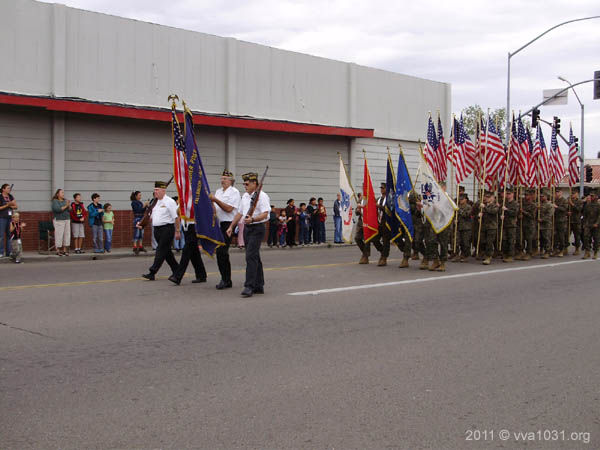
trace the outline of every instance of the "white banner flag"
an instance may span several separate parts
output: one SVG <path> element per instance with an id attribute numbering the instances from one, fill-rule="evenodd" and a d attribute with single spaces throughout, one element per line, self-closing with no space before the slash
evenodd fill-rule
<path id="1" fill-rule="evenodd" d="M 414 187 L 417 193 L 421 195 L 424 214 L 431 224 L 435 232 L 439 233 L 449 226 L 452 222 L 457 206 L 447 193 L 440 187 L 432 173 L 424 158 L 421 156 Z"/>
<path id="2" fill-rule="evenodd" d="M 340 191 L 341 197 L 340 212 L 342 220 L 342 240 L 348 243 L 353 243 L 353 221 L 356 202 L 356 198 L 346 170 L 341 157 L 340 158 Z"/>

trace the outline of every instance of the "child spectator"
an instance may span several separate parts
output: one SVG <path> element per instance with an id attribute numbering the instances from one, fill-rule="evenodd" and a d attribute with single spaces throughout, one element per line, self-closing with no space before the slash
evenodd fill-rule
<path id="1" fill-rule="evenodd" d="M 185 245 L 185 241 L 183 225 L 184 225 L 183 220 L 181 220 L 180 229 L 180 239 L 174 239 L 173 243 L 173 247 L 178 253 L 182 251 Z M 180 206 L 179 197 L 177 196 L 172 196 L 173 200 L 177 203 L 178 207 Z M 178 212 L 180 211 L 178 208 Z"/>
<path id="2" fill-rule="evenodd" d="M 82 250 L 82 246 L 85 235 L 84 230 L 84 225 L 87 214 L 87 211 L 84 205 L 81 201 L 81 194 L 76 192 L 73 196 L 74 201 L 71 205 L 71 209 L 70 213 L 72 234 L 75 248 L 74 252 L 77 254 L 86 253 Z"/>
<path id="3" fill-rule="evenodd" d="M 90 226 L 92 230 L 94 253 L 104 253 L 103 244 L 103 229 L 102 218 L 104 211 L 100 204 L 100 195 L 96 193 L 91 195 L 92 202 L 87 207 L 89 215 L 88 220 Z"/>
<path id="4" fill-rule="evenodd" d="M 274 205 L 271 205 L 271 210 L 269 214 L 269 229 L 267 241 L 268 246 L 271 247 L 274 245 L 277 245 L 278 220 L 277 214 L 274 209 Z"/>
<path id="5" fill-rule="evenodd" d="M 71 240 L 70 235 L 71 228 L 70 227 L 70 201 L 64 198 L 64 189 L 57 189 L 52 199 L 51 207 L 53 215 L 53 222 L 55 233 L 55 243 L 57 256 L 69 256 L 68 249 Z"/>
<path id="6" fill-rule="evenodd" d="M 141 199 L 142 195 L 140 191 L 133 191 L 130 197 L 132 210 L 134 215 L 133 224 L 133 250 L 134 254 L 138 255 L 140 251 L 147 252 L 147 251 L 143 246 L 143 242 L 144 230 L 139 228 L 136 226 L 142 219 L 149 205 L 148 202 L 142 203 Z"/>
<path id="7" fill-rule="evenodd" d="M 102 217 L 103 228 L 105 235 L 104 248 L 107 253 L 111 252 L 112 241 L 112 237 L 113 233 L 115 220 L 114 219 L 114 214 L 112 210 L 112 206 L 109 202 L 104 205 L 104 213 Z"/>
<path id="8" fill-rule="evenodd" d="M 323 198 L 319 198 L 317 207 L 318 225 L 318 232 L 319 230 L 318 239 L 318 243 L 325 243 L 326 241 L 325 223 L 327 216 L 326 209 L 323 202 Z"/>
<path id="9" fill-rule="evenodd" d="M 11 252 L 10 256 L 16 264 L 21 263 L 22 251 L 22 245 L 21 234 L 23 227 L 24 229 L 27 223 L 20 223 L 20 216 L 18 212 L 14 212 L 12 216 L 12 220 L 10 224 L 10 230 L 9 232 L 11 248 Z"/>
<path id="10" fill-rule="evenodd" d="M 307 207 L 306 203 L 300 203 L 299 220 L 299 244 L 304 247 L 310 243 L 309 230 L 309 225 L 310 219 L 309 215 L 307 211 Z"/>
<path id="11" fill-rule="evenodd" d="M 286 217 L 286 213 L 285 209 L 280 210 L 280 215 L 278 219 L 278 228 L 279 244 L 282 248 L 286 246 L 287 223 L 290 219 Z"/>

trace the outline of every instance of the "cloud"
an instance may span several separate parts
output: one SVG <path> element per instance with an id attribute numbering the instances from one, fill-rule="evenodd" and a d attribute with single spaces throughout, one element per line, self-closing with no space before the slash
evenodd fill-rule
<path id="1" fill-rule="evenodd" d="M 229 36 L 256 43 L 379 68 L 410 75 L 452 83 L 453 109 L 457 111 L 474 103 L 493 108 L 506 106 L 506 76 L 508 51 L 514 51 L 546 29 L 564 20 L 600 14 L 600 8 L 595 0 L 582 0 L 565 5 L 561 0 L 546 0 L 543 4 L 531 0 L 483 1 L 421 1 L 293 0 L 169 0 L 60 0 L 67 5 L 221 36 Z M 540 39 L 512 59 L 512 108 L 524 110 L 540 101 L 543 89 L 567 86 L 555 78 L 560 74 L 573 82 L 591 78 L 594 70 L 600 70 L 598 51 L 600 40 L 600 19 L 567 25 L 557 29 Z M 600 101 L 592 101 L 591 85 L 584 85 L 578 91 L 588 111 L 586 127 L 586 148 L 589 157 L 600 150 Z M 579 105 L 573 98 L 568 106 L 543 108 L 542 114 L 578 117 Z"/>

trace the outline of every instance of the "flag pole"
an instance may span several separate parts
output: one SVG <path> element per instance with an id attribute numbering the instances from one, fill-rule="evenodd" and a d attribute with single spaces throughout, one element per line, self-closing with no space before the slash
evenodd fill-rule
<path id="1" fill-rule="evenodd" d="M 485 143 L 484 159 L 483 170 L 483 177 L 480 183 L 481 184 L 480 191 L 479 223 L 476 253 L 477 257 L 479 257 L 481 230 L 483 214 L 483 201 L 485 184 L 486 180 L 487 160 L 488 140 L 489 126 L 489 119 L 490 121 L 489 113 L 489 109 L 488 107 L 486 124 Z"/>
<path id="2" fill-rule="evenodd" d="M 451 172 L 451 179 L 455 185 L 456 201 L 457 206 L 459 202 L 458 198 L 459 186 L 456 180 L 455 173 L 457 174 L 458 172 L 455 167 L 456 161 L 456 134 L 455 125 L 456 121 L 455 114 L 452 115 L 451 132 L 452 151 Z M 454 214 L 454 229 L 453 250 L 453 254 L 457 255 L 456 254 L 457 242 L 458 218 L 458 210 L 456 210 Z"/>
<path id="3" fill-rule="evenodd" d="M 510 151 L 512 146 L 508 144 L 507 148 L 506 165 L 505 170 L 504 181 L 503 200 L 502 205 L 503 211 L 501 215 L 501 223 L 499 245 L 499 251 L 502 252 L 502 243 L 503 229 L 505 217 L 504 211 L 506 211 L 506 207 L 505 205 L 506 199 L 506 195 L 508 172 L 512 151 Z M 507 136 L 510 131 L 511 135 L 511 139 L 507 139 L 507 142 L 512 143 L 512 127 L 514 123 L 514 113 L 513 111 L 512 119 L 510 123 L 510 130 L 507 130 Z"/>

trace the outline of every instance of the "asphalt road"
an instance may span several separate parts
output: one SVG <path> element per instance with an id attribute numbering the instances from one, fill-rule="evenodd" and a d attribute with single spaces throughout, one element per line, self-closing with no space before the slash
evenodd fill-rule
<path id="1" fill-rule="evenodd" d="M 47 262 L 0 265 L 0 449 L 171 449 L 393 449 L 600 448 L 600 261 L 582 261 L 573 257 L 508 264 L 496 261 L 491 265 L 449 263 L 446 274 L 419 271 L 416 267 L 397 269 L 398 259 L 387 267 L 357 266 L 358 252 L 353 248 L 264 251 L 266 294 L 243 300 L 239 295 L 243 281 L 243 254 L 234 251 L 234 289 L 216 292 L 216 263 L 208 261 L 209 283 L 173 285 L 164 278 L 151 283 L 138 278 L 151 262 L 143 257 L 99 261 Z M 165 265 L 160 275 L 169 275 Z"/>

